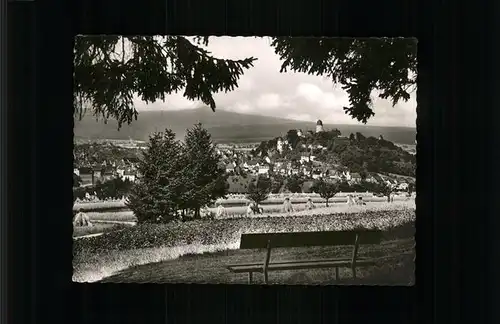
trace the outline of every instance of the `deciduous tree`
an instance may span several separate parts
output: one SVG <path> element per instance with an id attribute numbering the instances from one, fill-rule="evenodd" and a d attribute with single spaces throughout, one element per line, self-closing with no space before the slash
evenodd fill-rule
<path id="1" fill-rule="evenodd" d="M 376 192 L 382 194 L 387 197 L 387 202 L 391 202 L 391 198 L 390 200 L 391 195 L 395 190 L 395 186 L 389 183 L 381 182 L 383 183 L 380 183 L 374 188 Z"/>
<path id="2" fill-rule="evenodd" d="M 337 184 L 332 182 L 326 181 L 322 179 L 318 179 L 320 180 L 316 180 L 311 189 L 314 192 L 318 193 L 326 202 L 326 207 L 329 207 L 328 203 L 330 198 L 334 197 L 337 192 L 339 192 L 339 188 Z"/>
<path id="3" fill-rule="evenodd" d="M 302 185 L 304 181 L 302 179 L 295 175 L 292 175 L 286 179 L 285 187 L 291 192 L 294 193 L 298 193 L 302 192 Z"/>
<path id="4" fill-rule="evenodd" d="M 256 180 L 251 182 L 248 187 L 248 192 L 246 196 L 251 201 L 255 202 L 257 210 L 259 208 L 259 204 L 263 201 L 267 199 L 271 190 L 271 180 L 267 178 L 263 177 L 258 177 Z"/>

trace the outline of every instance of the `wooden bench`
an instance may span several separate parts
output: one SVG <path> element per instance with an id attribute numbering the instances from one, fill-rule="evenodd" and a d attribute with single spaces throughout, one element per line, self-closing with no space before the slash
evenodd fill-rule
<path id="1" fill-rule="evenodd" d="M 241 238 L 240 249 L 261 249 L 266 248 L 267 252 L 263 262 L 227 265 L 227 269 L 234 273 L 248 273 L 248 282 L 252 283 L 253 277 L 253 273 L 263 273 L 265 283 L 268 284 L 268 273 L 271 271 L 294 270 L 325 268 L 335 268 L 336 280 L 339 280 L 338 267 L 347 267 L 351 268 L 353 277 L 356 278 L 356 267 L 374 265 L 375 259 L 358 258 L 359 245 L 380 244 L 382 236 L 382 232 L 378 230 L 353 230 L 351 231 L 304 232 L 278 233 L 250 234 L 242 234 Z M 342 258 L 318 259 L 291 261 L 275 261 L 271 262 L 271 250 L 275 248 L 327 246 L 345 246 L 348 245 L 353 245 L 352 257 Z"/>

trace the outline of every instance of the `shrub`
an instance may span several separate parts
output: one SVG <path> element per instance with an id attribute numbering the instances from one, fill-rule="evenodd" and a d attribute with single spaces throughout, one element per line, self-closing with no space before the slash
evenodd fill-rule
<path id="1" fill-rule="evenodd" d="M 381 210 L 363 210 L 353 213 L 327 213 L 323 210 L 307 211 L 298 215 L 288 216 L 281 215 L 277 216 L 241 218 L 206 220 L 198 220 L 186 223 L 176 222 L 168 224 L 143 224 L 117 232 L 113 232 L 102 236 L 89 238 L 76 241 L 73 246 L 74 254 L 107 252 L 111 250 L 126 250 L 131 249 L 176 246 L 191 244 L 201 244 L 205 245 L 214 244 L 233 243 L 238 242 L 242 233 L 290 232 L 295 231 L 321 231 L 360 228 L 388 230 L 413 223 L 415 218 L 415 208 L 403 208 L 404 209 Z"/>

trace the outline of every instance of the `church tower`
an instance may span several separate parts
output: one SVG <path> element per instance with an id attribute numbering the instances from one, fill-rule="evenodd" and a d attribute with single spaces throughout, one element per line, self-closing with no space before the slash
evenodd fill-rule
<path id="1" fill-rule="evenodd" d="M 316 124 L 316 133 L 322 132 L 324 131 L 323 126 L 323 124 L 321 120 L 318 120 Z"/>

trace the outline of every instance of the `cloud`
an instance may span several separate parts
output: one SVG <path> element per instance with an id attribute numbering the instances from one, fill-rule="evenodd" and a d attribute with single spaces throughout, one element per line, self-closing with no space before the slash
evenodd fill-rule
<path id="1" fill-rule="evenodd" d="M 243 113 L 248 114 L 254 112 L 254 107 L 247 102 L 238 102 L 234 104 L 227 107 L 226 110 L 235 112 L 239 113 Z"/>
<path id="2" fill-rule="evenodd" d="M 306 113 L 292 113 L 285 116 L 286 118 L 295 120 L 304 121 L 314 121 L 314 118 L 310 115 Z"/>
<path id="3" fill-rule="evenodd" d="M 216 57 L 228 59 L 241 59 L 255 56 L 258 60 L 254 62 L 254 66 L 245 72 L 238 81 L 239 88 L 227 93 L 215 93 L 214 97 L 218 109 L 228 110 L 238 112 L 312 121 L 320 119 L 327 123 L 360 124 L 344 112 L 343 107 L 349 105 L 348 94 L 337 85 L 332 83 L 328 78 L 302 73 L 280 73 L 281 60 L 270 45 L 270 40 L 266 37 L 211 37 L 207 49 Z M 400 103 L 393 108 L 390 101 L 378 98 L 376 93 L 373 94 L 375 116 L 368 121 L 368 125 L 407 126 L 415 127 L 416 121 L 416 104 L 415 93 L 412 92 L 410 101 Z M 138 109 L 193 109 L 204 105 L 198 101 L 190 101 L 182 97 L 182 92 L 167 96 L 166 103 L 161 102 L 147 105 L 139 100 L 136 101 Z"/>
<path id="4" fill-rule="evenodd" d="M 166 109 L 170 110 L 189 109 L 194 109 L 204 105 L 202 102 L 197 100 L 189 100 L 183 96 L 183 90 L 173 94 L 167 95 L 164 102 L 160 100 L 153 103 L 149 103 L 147 104 L 139 98 L 134 98 L 134 104 L 137 110 L 161 110 Z"/>
<path id="5" fill-rule="evenodd" d="M 311 102 L 316 102 L 320 101 L 322 96 L 323 96 L 323 91 L 317 86 L 313 84 L 309 83 L 301 83 L 297 88 L 297 95 L 302 97 Z"/>
<path id="6" fill-rule="evenodd" d="M 256 104 L 258 107 L 267 108 L 271 109 L 283 107 L 288 105 L 288 103 L 284 102 L 281 97 L 280 95 L 273 93 L 266 93 L 262 95 L 257 99 Z"/>

